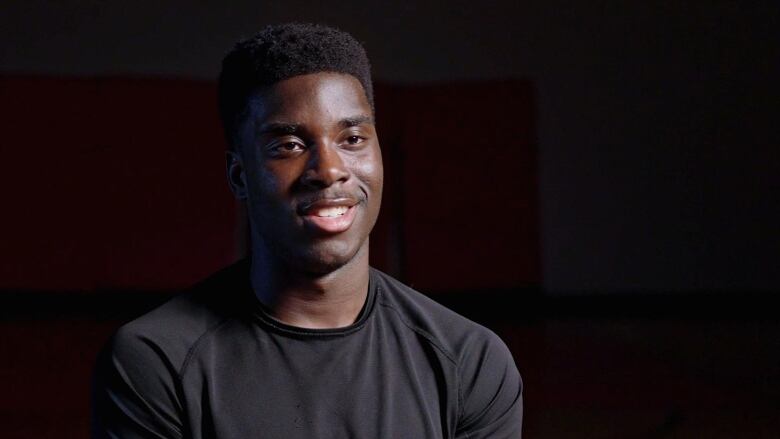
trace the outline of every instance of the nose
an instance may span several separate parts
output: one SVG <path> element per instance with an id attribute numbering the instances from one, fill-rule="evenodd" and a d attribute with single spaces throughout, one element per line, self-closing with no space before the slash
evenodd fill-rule
<path id="1" fill-rule="evenodd" d="M 337 146 L 328 144 L 324 142 L 319 142 L 309 148 L 311 152 L 306 169 L 301 179 L 304 185 L 320 189 L 329 187 L 338 182 L 342 182 L 349 179 L 350 173 L 343 160 Z"/>

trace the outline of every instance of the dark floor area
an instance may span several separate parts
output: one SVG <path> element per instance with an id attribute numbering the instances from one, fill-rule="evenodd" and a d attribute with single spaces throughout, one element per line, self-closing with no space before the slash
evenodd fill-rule
<path id="1" fill-rule="evenodd" d="M 495 300 L 492 307 L 459 299 L 455 294 L 437 298 L 498 332 L 514 354 L 525 383 L 525 438 L 777 438 L 780 431 L 780 321 L 766 312 L 770 302 L 758 302 L 756 310 L 732 308 L 716 299 L 698 309 L 692 305 L 669 311 L 662 299 L 646 299 L 641 309 L 606 299 L 510 300 L 504 295 L 486 296 Z M 63 300 L 65 296 L 40 295 L 6 301 L 0 324 L 0 435 L 4 438 L 82 438 L 88 435 L 89 378 L 92 362 L 100 346 L 118 325 L 164 299 L 162 295 L 133 295 L 129 293 L 109 299 L 86 295 L 77 300 Z"/>

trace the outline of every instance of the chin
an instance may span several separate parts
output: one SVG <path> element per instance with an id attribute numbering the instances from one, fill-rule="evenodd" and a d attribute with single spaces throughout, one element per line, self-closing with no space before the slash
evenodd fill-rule
<path id="1" fill-rule="evenodd" d="M 333 272 L 356 260 L 362 252 L 362 250 L 367 244 L 351 247 L 346 243 L 330 242 L 321 244 L 308 249 L 289 260 L 290 266 L 295 269 L 317 275 L 325 275 Z"/>
<path id="2" fill-rule="evenodd" d="M 363 259 L 367 262 L 369 237 L 354 233 L 346 233 L 339 236 L 322 236 L 318 237 L 304 236 L 280 233 L 276 229 L 253 234 L 252 250 L 275 262 L 279 268 L 285 267 L 292 272 L 305 273 L 315 276 L 323 276 L 334 272 L 351 263 L 357 262 Z"/>

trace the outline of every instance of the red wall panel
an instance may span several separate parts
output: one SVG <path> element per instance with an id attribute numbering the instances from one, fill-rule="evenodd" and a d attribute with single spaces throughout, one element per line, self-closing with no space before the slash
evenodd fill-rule
<path id="1" fill-rule="evenodd" d="M 377 102 L 391 108 L 396 126 L 393 141 L 395 163 L 403 171 L 395 173 L 400 210 L 401 268 L 402 278 L 424 291 L 464 290 L 526 286 L 540 284 L 537 191 L 537 169 L 532 88 L 526 81 L 486 82 L 394 88 Z"/>
<path id="2" fill-rule="evenodd" d="M 0 290 L 108 290 L 123 289 L 166 290 L 186 287 L 238 258 L 242 232 L 235 204 L 224 179 L 224 142 L 216 110 L 216 88 L 213 83 L 180 80 L 111 78 L 83 79 L 0 77 L 0 196 L 3 212 L 0 224 Z M 387 172 L 382 213 L 372 237 L 371 263 L 426 291 L 513 287 L 539 283 L 537 207 L 532 94 L 530 84 L 518 81 L 420 86 L 377 86 L 379 132 Z"/>
<path id="3" fill-rule="evenodd" d="M 234 206 L 223 176 L 223 141 L 216 115 L 215 88 L 211 83 L 165 80 L 6 78 L 0 79 L 0 113 L 1 149 L 3 217 L 0 229 L 1 248 L 0 289 L 69 290 L 120 289 L 166 289 L 184 287 L 234 259 Z"/>

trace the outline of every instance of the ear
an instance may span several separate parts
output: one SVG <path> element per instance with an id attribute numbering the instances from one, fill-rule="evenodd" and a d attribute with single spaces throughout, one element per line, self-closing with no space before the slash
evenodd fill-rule
<path id="1" fill-rule="evenodd" d="M 236 151 L 226 151 L 226 172 L 229 186 L 235 197 L 240 200 L 245 200 L 247 197 L 247 193 L 248 189 L 246 183 L 246 176 L 241 156 Z"/>

